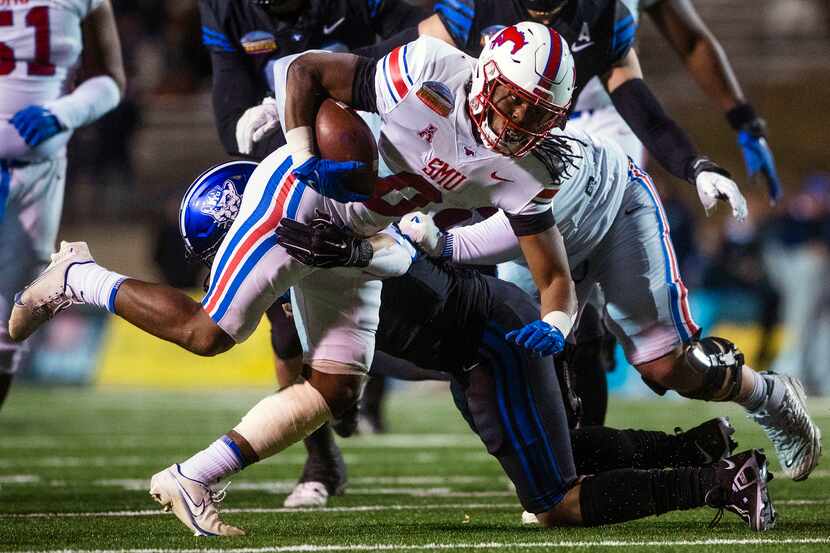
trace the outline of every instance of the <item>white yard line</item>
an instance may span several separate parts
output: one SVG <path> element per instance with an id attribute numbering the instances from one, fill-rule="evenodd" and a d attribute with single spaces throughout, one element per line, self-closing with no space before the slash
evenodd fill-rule
<path id="1" fill-rule="evenodd" d="M 0 459 L 0 469 L 63 468 L 108 467 L 119 466 L 163 466 L 170 463 L 170 459 L 160 456 L 149 457 L 145 456 L 96 456 L 92 457 L 43 455 L 45 456 L 30 456 L 14 460 Z M 433 450 L 433 452 L 425 452 L 409 453 L 401 452 L 397 456 L 389 452 L 384 454 L 385 462 L 405 462 L 410 465 L 417 464 L 421 465 L 434 464 L 446 457 Z M 484 451 L 479 452 L 468 451 L 453 460 L 462 463 L 489 463 L 496 461 Z M 345 462 L 350 465 L 378 465 L 378 458 L 370 454 L 352 454 L 347 451 L 344 455 Z M 277 458 L 281 464 L 303 465 L 307 459 L 306 454 L 283 454 Z"/>
<path id="2" fill-rule="evenodd" d="M 38 553 L 230 553 L 300 553 L 370 551 L 440 551 L 512 548 L 530 549 L 541 548 L 584 548 L 607 547 L 666 547 L 728 545 L 738 546 L 783 545 L 830 544 L 830 538 L 762 538 L 730 539 L 723 539 L 691 540 L 630 541 L 618 540 L 584 541 L 547 541 L 518 543 L 512 542 L 448 543 L 436 543 L 405 545 L 400 544 L 300 545 L 252 548 L 204 549 L 132 549 L 110 550 L 89 550 L 71 549 L 44 551 Z"/>
<path id="3" fill-rule="evenodd" d="M 322 513 L 392 511 L 419 510 L 433 510 L 474 509 L 483 510 L 516 509 L 518 514 L 518 503 L 512 502 L 510 503 L 498 503 L 476 504 L 458 503 L 415 505 L 417 504 L 403 505 L 398 504 L 357 506 L 347 507 L 329 507 L 309 509 L 271 508 L 236 508 L 222 509 L 222 513 L 255 513 L 259 514 L 280 513 Z M 0 519 L 7 518 L 80 518 L 108 517 L 131 517 L 169 515 L 159 509 L 152 510 L 83 512 L 54 512 L 24 513 L 0 513 Z"/>
<path id="4" fill-rule="evenodd" d="M 449 448 L 456 449 L 481 448 L 481 441 L 474 435 L 469 433 L 457 434 L 395 434 L 356 436 L 343 443 L 346 448 L 358 449 L 373 448 L 397 449 Z M 77 438 L 42 437 L 30 436 L 16 436 L 5 438 L 0 445 L 0 449 L 56 449 L 77 444 Z M 147 436 L 143 434 L 129 437 L 121 436 L 96 445 L 102 449 L 125 448 L 141 448 L 143 441 Z M 153 437 L 153 446 L 177 446 L 190 437 L 188 435 L 175 436 Z"/>
<path id="5" fill-rule="evenodd" d="M 289 508 L 234 508 L 222 509 L 222 513 L 243 514 L 325 513 L 371 512 L 375 511 L 440 510 L 514 510 L 519 514 L 520 508 L 517 502 L 507 502 L 503 503 L 468 503 L 402 504 L 351 506 L 297 509 Z M 84 518 L 107 517 L 135 517 L 167 515 L 159 509 L 152 510 L 118 511 L 75 512 L 0 513 L 0 519 L 19 518 Z M 775 505 L 791 505 L 795 506 L 824 505 L 830 504 L 830 499 L 792 499 L 775 501 Z M 481 495 L 470 495 L 469 497 L 484 497 L 510 495 L 506 492 L 481 492 Z M 448 497 L 468 497 L 460 492 Z"/>
<path id="6" fill-rule="evenodd" d="M 0 475 L 0 484 L 24 484 L 37 483 L 40 481 L 40 477 L 36 475 L 24 474 L 10 474 L 8 475 Z"/>

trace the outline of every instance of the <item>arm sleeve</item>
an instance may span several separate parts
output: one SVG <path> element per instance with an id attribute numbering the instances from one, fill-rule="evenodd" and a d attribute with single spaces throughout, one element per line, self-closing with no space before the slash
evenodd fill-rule
<path id="1" fill-rule="evenodd" d="M 522 254 L 520 247 L 507 215 L 503 211 L 499 211 L 485 220 L 472 225 L 453 228 L 447 233 L 444 246 L 445 256 L 451 258 L 453 262 L 471 264 L 495 264 L 520 258 Z"/>
<path id="2" fill-rule="evenodd" d="M 527 236 L 541 233 L 549 229 L 555 225 L 555 220 L 551 210 L 549 209 L 544 211 L 530 214 L 521 214 L 517 215 L 507 214 L 508 220 L 513 231 L 516 236 Z"/>
<path id="3" fill-rule="evenodd" d="M 116 107 L 120 101 L 121 95 L 118 86 L 113 78 L 107 75 L 100 75 L 83 81 L 72 93 L 46 103 L 45 107 L 51 111 L 65 129 L 75 129 L 95 121 Z"/>
<path id="4" fill-rule="evenodd" d="M 642 79 L 631 79 L 616 88 L 610 95 L 616 109 L 649 151 L 666 170 L 676 177 L 692 182 L 691 165 L 699 154 L 687 135 L 666 112 Z"/>
<path id="5" fill-rule="evenodd" d="M 352 86 L 352 106 L 357 110 L 377 113 L 377 97 L 375 89 L 376 70 L 377 66 L 373 59 L 361 57 L 358 62 L 355 74 L 355 79 Z"/>
<path id="6" fill-rule="evenodd" d="M 475 0 L 438 0 L 434 6 L 434 11 L 439 17 L 458 48 L 465 49 L 469 40 L 475 16 Z"/>

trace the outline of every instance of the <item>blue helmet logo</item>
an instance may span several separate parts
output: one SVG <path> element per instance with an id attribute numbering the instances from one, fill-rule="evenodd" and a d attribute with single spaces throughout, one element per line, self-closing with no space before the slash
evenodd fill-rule
<path id="1" fill-rule="evenodd" d="M 245 187 L 257 164 L 251 161 L 232 161 L 215 166 L 201 174 L 187 190 L 180 206 L 179 228 L 189 258 L 196 258 L 209 265 L 218 248 L 239 212 Z"/>
<path id="2" fill-rule="evenodd" d="M 241 203 L 241 194 L 238 192 L 233 180 L 229 177 L 221 185 L 209 190 L 204 198 L 195 200 L 200 212 L 213 218 L 218 228 L 227 230 L 235 219 L 238 214 Z"/>

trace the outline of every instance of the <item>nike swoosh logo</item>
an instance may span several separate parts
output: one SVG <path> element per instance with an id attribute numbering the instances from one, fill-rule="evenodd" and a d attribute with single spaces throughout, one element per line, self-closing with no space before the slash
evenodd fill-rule
<path id="1" fill-rule="evenodd" d="M 723 462 L 728 466 L 725 468 L 730 469 L 734 469 L 736 466 L 736 464 L 728 459 L 722 459 L 722 463 Z"/>
<path id="2" fill-rule="evenodd" d="M 593 45 L 595 43 L 592 41 L 584 43 L 578 43 L 571 46 L 571 51 L 574 52 L 578 52 Z"/>
<path id="3" fill-rule="evenodd" d="M 492 179 L 503 182 L 514 182 L 513 180 L 505 178 L 500 177 L 497 175 L 497 171 L 493 171 L 490 176 Z"/>
<path id="4" fill-rule="evenodd" d="M 174 480 L 180 492 L 180 495 L 184 498 L 185 502 L 188 506 L 188 508 L 195 517 L 199 517 L 203 514 L 206 507 L 204 499 L 198 504 L 195 503 L 189 494 L 179 482 L 174 474 Z"/>
<path id="5" fill-rule="evenodd" d="M 330 34 L 345 21 L 345 17 L 341 17 L 339 20 L 332 24 L 323 27 L 323 33 L 324 35 L 328 35 Z"/>

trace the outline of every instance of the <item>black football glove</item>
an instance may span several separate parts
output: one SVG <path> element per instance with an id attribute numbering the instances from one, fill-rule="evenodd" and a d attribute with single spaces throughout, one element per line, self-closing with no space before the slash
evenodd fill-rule
<path id="1" fill-rule="evenodd" d="M 284 217 L 276 229 L 278 243 L 295 259 L 306 265 L 323 268 L 344 267 L 367 267 L 373 255 L 373 249 L 369 241 L 355 236 L 351 231 L 332 222 L 331 216 L 316 210 L 316 216 L 309 225 Z"/>

